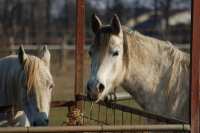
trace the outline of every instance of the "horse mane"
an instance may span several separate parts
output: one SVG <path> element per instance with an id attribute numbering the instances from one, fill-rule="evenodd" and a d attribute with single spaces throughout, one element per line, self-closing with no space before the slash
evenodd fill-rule
<path id="1" fill-rule="evenodd" d="M 124 51 L 123 60 L 126 68 L 131 60 L 128 58 L 133 58 L 128 56 L 132 56 L 132 52 L 131 50 L 135 49 L 137 49 L 133 51 L 136 52 L 140 59 L 141 57 L 140 61 L 144 61 L 146 59 L 144 54 L 145 50 L 148 51 L 152 51 L 152 54 L 162 55 L 166 54 L 165 57 L 168 60 L 174 62 L 179 62 L 183 65 L 186 65 L 188 68 L 190 64 L 190 58 L 189 54 L 184 52 L 180 50 L 169 42 L 170 41 L 163 41 L 152 37 L 146 36 L 142 34 L 137 31 L 131 29 L 125 26 L 122 26 L 123 38 L 124 41 L 123 44 Z M 104 41 L 107 41 L 110 36 L 110 35 L 112 32 L 112 28 L 109 26 L 104 26 L 96 35 L 97 37 L 97 41 L 100 41 L 98 40 L 100 33 L 103 33 L 104 37 Z M 101 43 L 104 44 L 108 44 L 106 43 Z M 137 54 L 133 53 L 135 55 Z M 105 47 L 107 46 L 102 46 Z"/>
<path id="2" fill-rule="evenodd" d="M 155 48 L 158 48 L 158 50 L 162 50 L 167 51 L 168 55 L 170 55 L 169 57 L 174 60 L 181 62 L 182 64 L 186 64 L 188 67 L 190 63 L 190 58 L 189 54 L 184 52 L 180 50 L 171 43 L 172 42 L 167 41 L 163 41 L 152 37 L 146 36 L 125 26 L 123 26 L 122 29 L 123 29 L 124 39 L 124 48 L 126 54 L 127 52 L 127 55 L 124 56 L 128 58 L 128 51 L 128 47 L 130 47 L 128 43 L 131 43 L 132 47 L 136 47 L 132 45 L 138 45 L 140 48 L 141 43 L 140 42 L 150 45 Z"/>
<path id="3" fill-rule="evenodd" d="M 36 57 L 29 55 L 28 56 L 28 57 L 25 62 L 24 65 L 24 69 L 26 81 L 26 85 L 27 85 L 28 92 L 32 92 L 31 91 L 34 87 L 33 88 L 34 83 L 36 83 L 37 76 L 36 78 L 38 71 L 39 66 L 39 62 L 37 58 L 38 57 Z"/>

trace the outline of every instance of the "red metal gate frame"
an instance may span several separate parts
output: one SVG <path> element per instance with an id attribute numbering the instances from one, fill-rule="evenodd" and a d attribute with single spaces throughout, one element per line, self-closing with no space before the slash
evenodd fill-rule
<path id="1" fill-rule="evenodd" d="M 190 98 L 191 106 L 191 133 L 200 133 L 200 79 L 199 81 L 200 75 L 200 25 L 200 0 L 193 0 L 192 6 L 193 4 L 192 24 L 193 25 L 192 30 L 192 39 L 191 60 L 191 100 Z M 83 49 L 85 41 L 85 36 L 84 31 L 85 25 L 84 27 L 85 21 L 85 0 L 76 0 L 77 4 L 76 9 L 77 16 L 76 14 L 76 37 L 75 64 L 75 97 L 77 102 L 77 106 L 82 112 L 83 106 L 82 104 L 84 100 L 78 97 L 83 95 Z"/>
<path id="2" fill-rule="evenodd" d="M 192 38 L 191 61 L 191 102 L 191 133 L 200 133 L 200 81 L 200 59 L 200 1 L 198 0 L 193 0 L 193 5 L 192 24 Z"/>
<path id="3" fill-rule="evenodd" d="M 79 108 L 82 113 L 83 110 L 83 98 L 80 96 L 83 96 L 83 71 L 84 61 L 83 63 L 84 58 L 84 54 L 85 36 L 85 0 L 76 0 L 76 33 L 75 50 L 75 77 L 74 90 L 76 104 L 78 109 Z"/>

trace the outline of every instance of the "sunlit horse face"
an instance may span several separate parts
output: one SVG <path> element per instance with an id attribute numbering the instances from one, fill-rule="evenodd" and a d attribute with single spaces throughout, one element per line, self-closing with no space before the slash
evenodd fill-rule
<path id="1" fill-rule="evenodd" d="M 91 71 L 90 78 L 87 84 L 87 95 L 88 95 L 90 99 L 99 101 L 100 100 L 104 100 L 104 99 L 115 87 L 119 86 L 122 80 L 124 74 L 123 63 L 123 34 L 121 25 L 118 17 L 115 15 L 112 20 L 111 25 L 105 26 L 103 26 L 99 18 L 95 15 L 93 15 L 92 18 L 92 29 L 95 35 L 94 43 L 91 47 L 89 51 L 89 54 L 91 58 Z"/>
<path id="2" fill-rule="evenodd" d="M 24 109 L 27 116 L 32 126 L 40 126 L 47 125 L 48 123 L 48 118 L 50 107 L 52 88 L 54 87 L 54 83 L 50 72 L 50 53 L 46 46 L 45 46 L 41 52 L 41 57 L 39 58 L 35 56 L 27 55 L 24 50 L 22 46 L 19 50 L 19 52 L 18 57 L 23 69 L 24 69 L 25 79 L 22 83 L 24 87 L 24 95 L 23 97 L 25 102 L 24 105 Z"/>

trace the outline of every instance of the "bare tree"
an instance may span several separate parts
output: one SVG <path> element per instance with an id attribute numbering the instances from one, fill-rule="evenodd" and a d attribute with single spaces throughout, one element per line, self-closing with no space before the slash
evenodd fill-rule
<path id="1" fill-rule="evenodd" d="M 160 11 L 163 17 L 164 21 L 164 32 L 166 37 L 168 36 L 169 30 L 169 19 L 172 13 L 173 9 L 173 7 L 179 8 L 177 6 L 177 5 L 184 4 L 186 5 L 190 0 L 154 0 L 154 8 L 156 16 L 158 15 L 158 10 Z"/>
<path id="2" fill-rule="evenodd" d="M 169 19 L 172 5 L 174 1 L 175 0 L 158 0 L 158 3 L 160 8 L 162 12 L 162 14 L 165 20 L 165 29 L 166 31 L 169 27 Z"/>

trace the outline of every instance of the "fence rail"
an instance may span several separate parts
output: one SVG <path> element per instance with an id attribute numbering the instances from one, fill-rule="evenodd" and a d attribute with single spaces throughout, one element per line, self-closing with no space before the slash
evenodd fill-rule
<path id="1" fill-rule="evenodd" d="M 58 55 L 56 59 L 58 59 L 59 63 L 61 65 L 59 65 L 61 69 L 59 70 L 63 70 L 64 66 L 64 62 L 66 61 L 66 58 L 68 54 L 66 54 L 70 51 L 75 51 L 75 45 L 71 44 L 70 46 L 69 44 L 67 45 L 63 44 L 59 45 L 60 44 L 56 44 L 52 45 L 48 45 L 48 49 L 52 50 L 53 51 L 58 51 L 57 54 Z M 4 52 L 13 54 L 17 54 L 16 53 L 19 47 L 19 45 L 11 45 L 8 47 L 2 47 L 0 48 L 0 52 Z M 24 49 L 27 50 L 39 50 L 41 47 L 41 45 L 31 45 L 27 44 L 29 45 L 24 45 Z M 180 49 L 184 51 L 188 51 L 189 53 L 190 49 L 190 44 L 176 44 L 178 45 L 174 45 L 176 46 Z M 86 51 L 89 49 L 89 45 L 85 45 L 84 48 L 85 52 Z"/>
<path id="2" fill-rule="evenodd" d="M 137 131 L 135 132 L 142 131 L 164 131 L 162 132 L 169 131 L 174 131 L 189 132 L 190 130 L 190 125 L 186 124 L 160 124 L 156 125 L 116 125 L 118 126 L 112 125 L 108 126 L 104 125 L 100 126 L 71 126 L 53 127 L 16 127 L 8 128 L 10 127 L 4 128 L 0 128 L 0 133 L 34 133 L 38 132 L 47 133 L 56 133 L 75 132 L 113 132 L 134 131 L 132 132 Z"/>
<path id="3" fill-rule="evenodd" d="M 75 50 L 75 46 L 71 44 L 72 45 L 61 45 L 58 44 L 54 45 L 48 45 L 48 48 L 51 50 L 63 50 L 61 49 L 68 50 Z M 10 47 L 5 47 L 4 49 L 4 47 L 0 49 L 0 51 L 14 51 L 18 50 L 19 46 L 20 45 L 10 45 Z M 35 50 L 39 49 L 41 45 L 24 45 L 24 49 L 29 50 Z M 184 50 L 185 49 L 190 49 L 190 44 L 176 44 L 174 45 L 180 49 Z M 84 46 L 84 50 L 88 50 L 89 48 L 89 44 Z"/>

